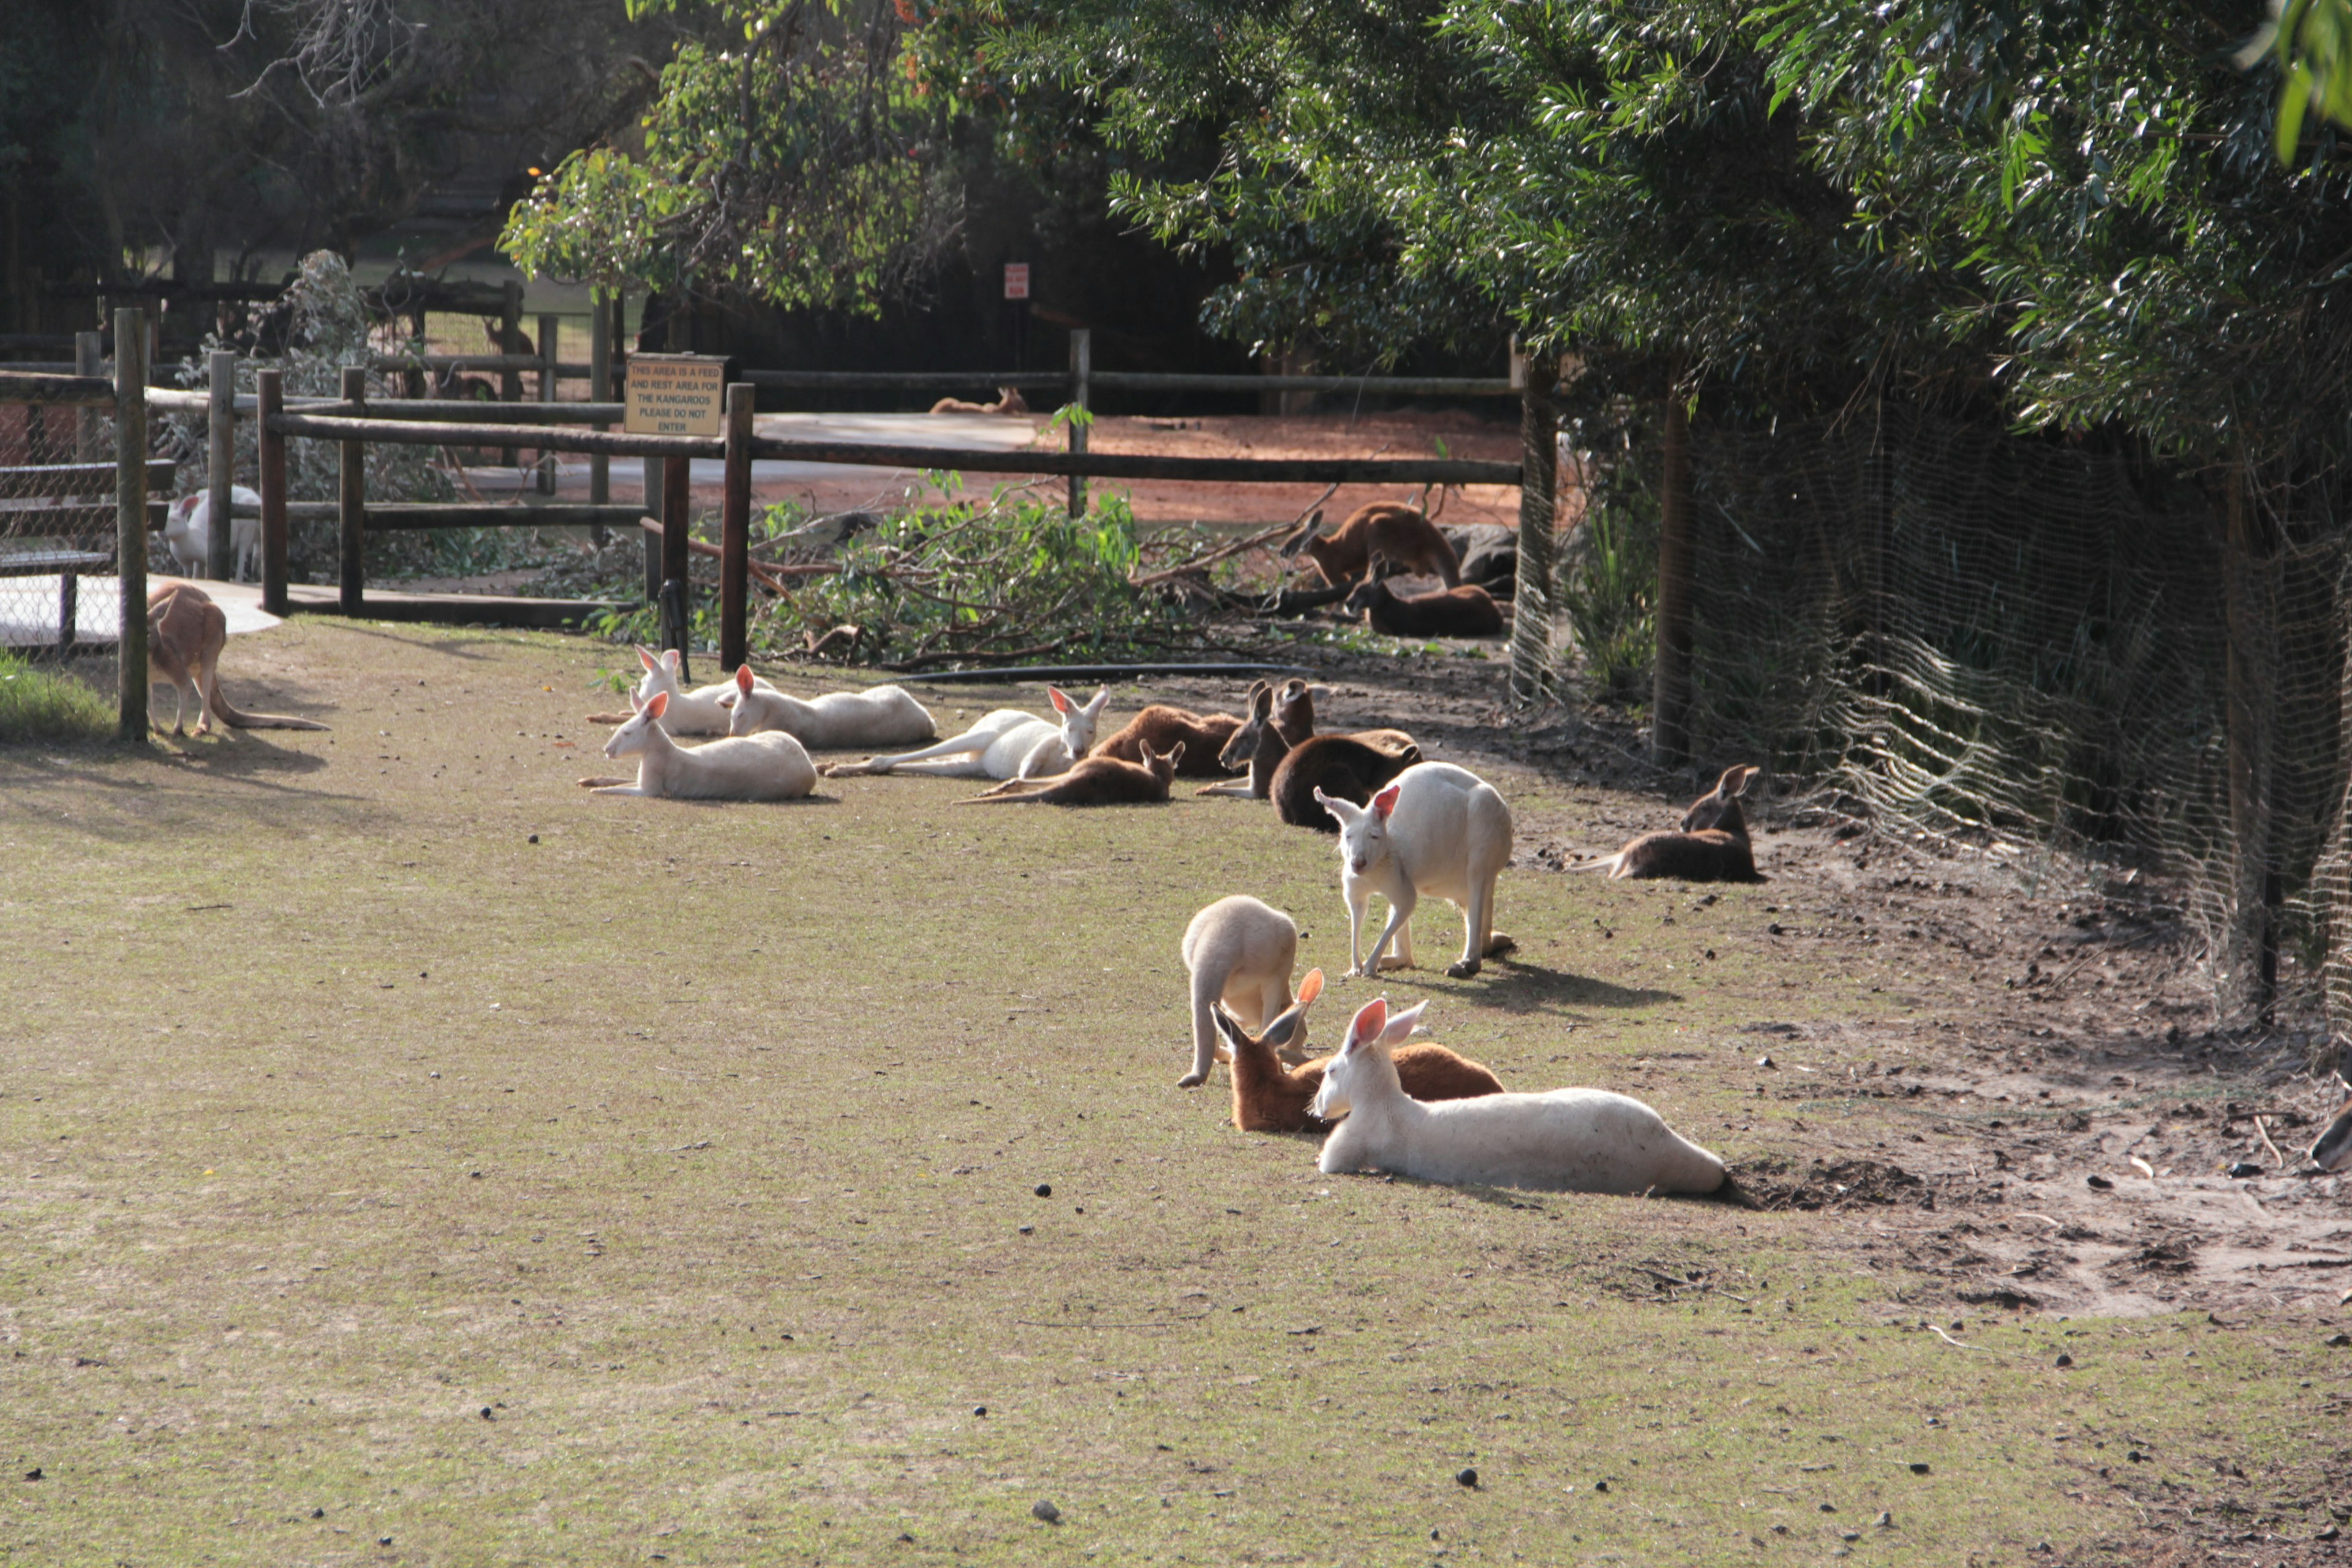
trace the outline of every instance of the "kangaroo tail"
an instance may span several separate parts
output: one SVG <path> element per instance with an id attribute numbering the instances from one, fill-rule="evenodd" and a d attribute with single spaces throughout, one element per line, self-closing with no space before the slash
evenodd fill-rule
<path id="1" fill-rule="evenodd" d="M 235 708 L 215 677 L 211 695 L 214 711 L 229 726 L 252 730 L 268 729 L 310 731 L 328 731 L 331 727 L 321 722 L 289 715 L 247 712 Z"/>
<path id="2" fill-rule="evenodd" d="M 1582 872 L 1603 871 L 1614 876 L 1622 862 L 1622 854 L 1616 855 L 1580 862 L 1565 868 L 1569 871 Z"/>
<path id="3" fill-rule="evenodd" d="M 965 798 L 953 804 L 961 805 L 1024 804 L 1031 804 L 1042 801 L 1045 798 L 1045 791 L 1003 794 L 992 792 Z"/>

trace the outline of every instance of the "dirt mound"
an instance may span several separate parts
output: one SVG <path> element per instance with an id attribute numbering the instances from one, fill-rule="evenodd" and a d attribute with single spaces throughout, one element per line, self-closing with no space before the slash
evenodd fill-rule
<path id="1" fill-rule="evenodd" d="M 1814 1211 L 1862 1205 L 1897 1206 L 1930 1210 L 1936 1206 L 1933 1191 L 1923 1179 L 1891 1163 L 1862 1158 L 1813 1163 L 1800 1175 L 1793 1175 L 1795 1163 L 1782 1157 L 1769 1156 L 1740 1163 L 1731 1167 L 1732 1180 L 1762 1208 Z"/>

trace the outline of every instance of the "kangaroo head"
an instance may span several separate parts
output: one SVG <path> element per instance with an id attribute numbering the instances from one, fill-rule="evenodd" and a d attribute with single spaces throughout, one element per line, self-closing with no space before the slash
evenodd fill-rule
<path id="1" fill-rule="evenodd" d="M 678 652 L 674 649 L 663 650 L 659 655 L 639 644 L 635 648 L 646 671 L 636 689 L 639 695 L 648 699 L 660 692 L 678 690 Z"/>
<path id="2" fill-rule="evenodd" d="M 1147 740 L 1139 742 L 1143 763 L 1164 786 L 1171 782 L 1186 748 L 1186 742 L 1179 740 L 1165 754 L 1155 752 Z"/>
<path id="3" fill-rule="evenodd" d="M 1371 1056 L 1381 1049 L 1381 1040 L 1387 1024 L 1387 1001 L 1380 996 L 1365 1004 L 1350 1020 L 1337 1053 L 1327 1062 L 1322 1083 L 1309 1107 L 1309 1114 L 1327 1121 L 1336 1120 L 1352 1109 L 1353 1095 Z"/>
<path id="4" fill-rule="evenodd" d="M 1253 682 L 1248 698 L 1248 716 L 1222 749 L 1218 759 L 1221 766 L 1230 771 L 1238 770 L 1255 757 L 1270 727 L 1274 696 L 1264 681 Z"/>
<path id="5" fill-rule="evenodd" d="M 761 706 L 753 700 L 754 679 L 747 662 L 738 667 L 733 682 L 735 689 L 724 705 L 729 708 L 729 733 L 734 737 L 755 732 L 761 717 L 757 710 Z"/>
<path id="6" fill-rule="evenodd" d="M 1108 701 L 1108 688 L 1099 688 L 1094 698 L 1081 705 L 1060 689 L 1048 686 L 1048 696 L 1061 719 L 1064 740 L 1073 759 L 1085 757 L 1094 745 L 1101 713 Z"/>
<path id="7" fill-rule="evenodd" d="M 1301 981 L 1294 1002 L 1266 1025 L 1262 1034 L 1254 1037 L 1219 1003 L 1213 1015 L 1220 1028 L 1235 1047 L 1264 1045 L 1268 1050 L 1277 1052 L 1305 1041 L 1307 1012 L 1323 989 L 1323 975 L 1320 968 L 1311 970 Z"/>
<path id="8" fill-rule="evenodd" d="M 650 742 L 651 732 L 659 730 L 658 721 L 668 707 L 669 697 L 667 691 L 656 691 L 648 700 L 631 695 L 634 715 L 610 736 L 603 750 L 609 759 L 645 751 Z"/>
<path id="9" fill-rule="evenodd" d="M 1339 846 L 1343 872 L 1359 878 L 1387 858 L 1392 847 L 1389 831 L 1389 816 L 1395 803 L 1399 786 L 1392 784 L 1373 796 L 1370 805 L 1360 807 L 1345 800 L 1328 796 L 1318 787 L 1313 795 L 1340 824 Z"/>
<path id="10" fill-rule="evenodd" d="M 2308 1157 L 2324 1170 L 2338 1173 L 2352 1164 L 2352 1098 L 2347 1100 L 2307 1152 Z"/>
<path id="11" fill-rule="evenodd" d="M 1738 834 L 1745 831 L 1744 816 L 1738 802 L 1760 771 L 1753 765 L 1737 765 L 1726 771 L 1714 789 L 1693 804 L 1683 819 L 1682 831 L 1688 833 L 1713 828 Z"/>

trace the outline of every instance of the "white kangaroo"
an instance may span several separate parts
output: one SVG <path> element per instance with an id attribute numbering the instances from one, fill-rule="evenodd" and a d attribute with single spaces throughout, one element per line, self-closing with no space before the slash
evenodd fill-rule
<path id="1" fill-rule="evenodd" d="M 835 691 L 805 700 L 772 688 L 760 689 L 747 664 L 737 668 L 737 694 L 730 709 L 729 733 L 738 737 L 767 731 L 790 733 L 810 750 L 836 750 L 929 741 L 937 732 L 932 714 L 901 687 L 887 684 L 861 691 Z"/>
<path id="2" fill-rule="evenodd" d="M 1351 1022 L 1338 1054 L 1328 1060 L 1310 1113 L 1329 1121 L 1344 1116 L 1324 1143 L 1318 1168 L 1329 1174 L 1377 1169 L 1435 1183 L 1619 1194 L 1674 1193 L 1713 1194 L 1725 1186 L 1727 1173 L 1719 1157 L 1677 1135 L 1652 1107 L 1628 1097 L 1600 1089 L 1565 1089 L 1538 1093 L 1503 1093 L 1445 1101 L 1420 1102 L 1405 1095 L 1390 1052 L 1413 1031 L 1425 1001 L 1389 1019 L 1385 997 L 1367 1003 Z"/>
<path id="3" fill-rule="evenodd" d="M 1499 872 L 1509 860 L 1514 837 L 1511 814 L 1496 790 L 1464 768 L 1443 763 L 1423 763 L 1406 770 L 1362 807 L 1316 790 L 1314 797 L 1339 821 L 1343 893 L 1350 916 L 1351 973 L 1370 976 L 1383 967 L 1402 968 L 1413 965 L 1410 923 L 1421 894 L 1433 893 L 1462 910 L 1466 922 L 1463 956 L 1445 972 L 1457 979 L 1477 974 L 1485 957 L 1511 950 L 1512 939 L 1493 930 L 1495 890 Z M 1377 892 L 1390 904 L 1390 919 L 1368 958 L 1359 958 L 1361 926 L 1370 894 Z M 1393 937 L 1397 954 L 1383 963 L 1383 954 Z"/>
<path id="4" fill-rule="evenodd" d="M 639 757 L 637 782 L 593 778 L 580 782 L 598 793 L 656 798 L 770 801 L 804 797 L 812 792 L 818 774 L 801 742 L 782 731 L 716 740 L 692 750 L 677 747 L 660 721 L 669 704 L 668 693 L 656 693 L 606 741 L 604 755 L 614 759 L 632 754 Z"/>
<path id="5" fill-rule="evenodd" d="M 827 772 L 834 776 L 903 772 L 928 775 L 1004 780 L 1048 777 L 1066 772 L 1091 749 L 1108 690 L 1100 688 L 1091 700 L 1081 705 L 1058 688 L 1048 687 L 1048 694 L 1061 719 L 1058 726 L 1019 710 L 993 710 L 964 733 L 914 752 L 872 757 L 859 763 L 830 765 Z"/>
<path id="6" fill-rule="evenodd" d="M 630 704 L 635 710 L 659 694 L 669 698 L 665 729 L 673 736 L 719 736 L 730 733 L 730 708 L 740 692 L 739 681 L 731 679 L 688 690 L 679 678 L 681 658 L 677 649 L 664 649 L 659 656 L 641 645 L 635 648 L 646 670 Z M 588 722 L 626 723 L 633 715 L 596 712 L 586 716 Z M 757 689 L 774 691 L 774 688 L 762 678 L 752 678 Z"/>
<path id="7" fill-rule="evenodd" d="M 1193 1044 L 1192 1068 L 1178 1080 L 1179 1087 L 1196 1087 L 1207 1079 L 1212 1061 L 1233 1059 L 1213 1019 L 1220 1000 L 1255 1036 L 1292 1004 L 1290 977 L 1296 963 L 1298 932 L 1292 918 L 1255 898 L 1238 895 L 1223 898 L 1202 909 L 1190 922 L 1182 939 L 1181 954 L 1189 971 Z M 1281 1053 L 1295 1065 L 1306 1060 L 1304 1020 Z"/>
<path id="8" fill-rule="evenodd" d="M 184 573 L 202 573 L 208 563 L 210 511 L 208 492 L 200 492 L 173 500 L 169 510 L 163 534 L 167 549 Z M 233 515 L 231 526 L 233 579 L 240 581 L 259 577 L 259 518 Z M 259 506 L 261 497 L 250 487 L 231 486 L 232 506 Z"/>

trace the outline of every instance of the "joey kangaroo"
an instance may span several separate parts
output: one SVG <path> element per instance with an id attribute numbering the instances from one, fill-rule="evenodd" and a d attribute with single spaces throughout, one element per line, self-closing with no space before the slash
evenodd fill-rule
<path id="1" fill-rule="evenodd" d="M 1229 1058 L 1220 1043 L 1213 1012 L 1223 1005 L 1255 1028 L 1265 1028 L 1291 1004 L 1290 982 L 1299 934 L 1292 918 L 1253 897 L 1234 894 L 1216 900 L 1198 911 L 1189 923 L 1181 942 L 1181 955 L 1188 971 L 1193 1050 L 1192 1068 L 1178 1081 L 1179 1087 L 1192 1088 L 1205 1081 L 1213 1060 Z M 1297 1051 L 1289 1059 L 1303 1062 L 1306 1030 L 1303 1014 L 1280 1048 Z"/>
<path id="2" fill-rule="evenodd" d="M 1373 502 L 1360 508 L 1328 535 L 1322 531 L 1322 514 L 1318 511 L 1280 548 L 1285 557 L 1308 556 L 1332 587 L 1366 575 L 1375 551 L 1406 570 L 1440 577 L 1448 589 L 1460 584 L 1459 562 L 1454 549 L 1422 510 L 1400 502 Z"/>
<path id="3" fill-rule="evenodd" d="M 1019 710 L 993 710 L 962 734 L 910 752 L 870 757 L 860 763 L 828 765 L 827 772 L 832 776 L 903 772 L 935 776 L 1007 780 L 1053 777 L 1066 771 L 1091 748 L 1108 691 L 1100 688 L 1092 700 L 1081 705 L 1058 688 L 1048 687 L 1048 694 L 1060 718 L 1058 726 Z"/>
<path id="4" fill-rule="evenodd" d="M 1655 832 L 1637 837 L 1614 855 L 1572 867 L 1577 870 L 1606 870 L 1612 879 L 1675 879 L 1691 881 L 1766 881 L 1755 868 L 1750 840 L 1740 801 L 1760 771 L 1753 765 L 1738 765 L 1726 771 L 1714 789 L 1689 806 L 1679 830 Z"/>
<path id="5" fill-rule="evenodd" d="M 1269 1131 L 1328 1131 L 1330 1124 L 1308 1111 L 1332 1058 L 1323 1058 L 1286 1069 L 1276 1054 L 1303 1026 L 1306 1010 L 1322 991 L 1323 972 L 1317 968 L 1303 978 L 1297 1001 L 1256 1036 L 1220 1007 L 1215 1017 L 1230 1048 L 1234 1125 L 1242 1130 Z M 1404 1094 L 1423 1102 L 1474 1098 L 1503 1092 L 1503 1086 L 1489 1069 L 1441 1046 L 1424 1043 L 1402 1044 L 1415 1020 L 1406 1016 L 1391 1054 Z"/>
<path id="6" fill-rule="evenodd" d="M 1414 595 L 1398 595 L 1381 578 L 1387 559 L 1375 551 L 1368 574 L 1342 604 L 1348 614 L 1361 614 L 1370 629 L 1388 636 L 1474 637 L 1500 636 L 1505 628 L 1501 610 L 1483 586 L 1463 585 Z"/>
<path id="7" fill-rule="evenodd" d="M 149 681 L 169 680 L 177 693 L 173 734 L 182 734 L 185 707 L 192 692 L 198 696 L 200 711 L 194 733 L 208 733 L 215 714 L 228 726 L 240 729 L 329 730 L 329 725 L 296 716 L 246 712 L 234 706 L 219 685 L 216 664 L 226 642 L 226 617 L 216 604 L 194 584 L 174 581 L 151 590 L 148 602 Z"/>
<path id="8" fill-rule="evenodd" d="M 959 805 L 1033 803 L 1076 806 L 1167 802 L 1171 783 L 1186 748 L 1180 740 L 1169 754 L 1161 755 L 1147 741 L 1140 743 L 1140 763 L 1106 756 L 1089 756 L 1055 777 L 1011 780 Z"/>

